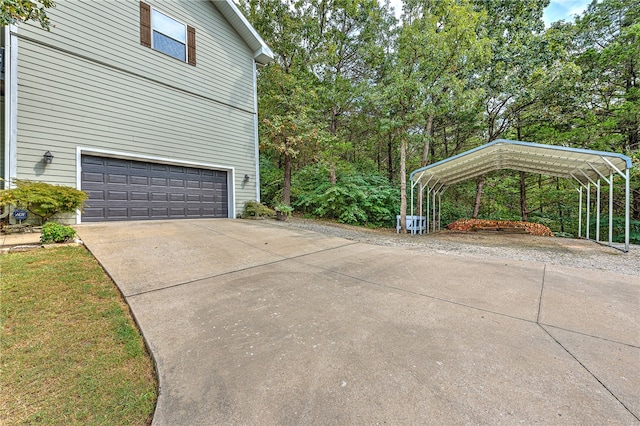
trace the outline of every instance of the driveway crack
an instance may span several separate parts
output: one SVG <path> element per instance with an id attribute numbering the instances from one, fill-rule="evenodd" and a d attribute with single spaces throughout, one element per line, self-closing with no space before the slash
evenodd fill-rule
<path id="1" fill-rule="evenodd" d="M 554 336 L 550 332 L 540 321 L 541 310 L 543 298 L 546 270 L 546 263 L 543 270 L 543 275 L 540 294 L 536 324 L 558 345 L 572 358 L 592 377 L 628 412 L 637 420 L 640 421 L 640 417 L 636 414 L 599 378 L 566 347 Z"/>

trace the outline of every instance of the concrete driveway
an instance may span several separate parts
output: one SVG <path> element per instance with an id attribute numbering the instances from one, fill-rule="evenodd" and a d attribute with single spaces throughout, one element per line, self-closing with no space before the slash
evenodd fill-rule
<path id="1" fill-rule="evenodd" d="M 182 221 L 110 223 L 77 226 L 80 237 L 114 279 L 130 305 L 156 360 L 161 388 L 153 425 L 276 424 L 617 424 L 640 424 L 640 281 L 638 277 L 519 261 L 441 256 L 424 250 L 375 246 L 284 227 L 265 221 L 213 220 Z"/>

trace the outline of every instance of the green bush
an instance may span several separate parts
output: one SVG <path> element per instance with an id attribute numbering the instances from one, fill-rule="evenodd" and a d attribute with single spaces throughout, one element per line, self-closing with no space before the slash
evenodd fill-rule
<path id="1" fill-rule="evenodd" d="M 65 242 L 71 240 L 75 237 L 76 233 L 74 229 L 69 226 L 63 225 L 53 222 L 46 222 L 42 227 L 41 233 L 40 242 L 44 244 L 53 243 L 58 243 Z"/>
<path id="2" fill-rule="evenodd" d="M 312 166 L 297 174 L 297 180 L 295 198 L 292 204 L 298 211 L 318 217 L 334 219 L 342 223 L 375 227 L 390 226 L 395 222 L 395 216 L 399 210 L 399 190 L 395 187 L 391 186 L 385 177 L 375 174 L 364 174 L 354 171 L 341 172 L 337 171 L 337 179 L 335 184 L 331 184 L 328 170 L 321 166 Z"/>
<path id="3" fill-rule="evenodd" d="M 54 185 L 48 183 L 17 179 L 14 182 L 17 187 L 0 191 L 0 205 L 4 206 L 11 205 L 21 208 L 24 208 L 35 215 L 41 218 L 43 223 L 48 221 L 51 217 L 58 213 L 72 213 L 79 209 L 87 198 L 87 193 L 68 186 Z"/>
<path id="4" fill-rule="evenodd" d="M 276 214 L 272 209 L 256 201 L 247 201 L 244 205 L 244 209 L 243 213 L 241 217 L 245 219 L 250 218 L 272 217 Z"/>
<path id="5" fill-rule="evenodd" d="M 264 204 L 273 205 L 277 203 L 277 201 L 282 199 L 282 188 L 284 175 L 282 170 L 277 167 L 277 165 L 267 159 L 261 153 L 260 158 L 260 184 L 261 200 Z"/>

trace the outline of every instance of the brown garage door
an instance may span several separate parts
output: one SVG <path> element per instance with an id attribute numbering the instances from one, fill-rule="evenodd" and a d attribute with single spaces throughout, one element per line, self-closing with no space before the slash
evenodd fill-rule
<path id="1" fill-rule="evenodd" d="M 201 218 L 228 217 L 228 201 L 227 172 L 205 169 L 102 157 L 82 155 L 81 187 L 89 196 L 82 214 L 82 222 L 102 221 Z"/>

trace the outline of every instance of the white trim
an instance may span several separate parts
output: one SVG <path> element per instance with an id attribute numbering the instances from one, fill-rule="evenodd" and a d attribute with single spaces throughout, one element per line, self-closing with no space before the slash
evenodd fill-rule
<path id="1" fill-rule="evenodd" d="M 76 148 L 76 187 L 81 190 L 81 179 L 82 175 L 81 158 L 82 155 L 91 155 L 137 161 L 145 161 L 163 164 L 194 167 L 227 172 L 228 206 L 228 218 L 235 218 L 236 214 L 235 203 L 235 167 L 197 162 L 192 162 L 165 157 L 160 157 L 137 154 L 127 152 L 101 149 L 78 146 Z M 81 212 L 77 209 L 76 216 L 76 223 L 81 225 Z"/>
<path id="2" fill-rule="evenodd" d="M 187 63 L 189 59 L 188 38 L 188 25 L 168 14 L 153 6 L 149 5 L 150 7 L 150 16 L 151 48 L 154 50 L 169 56 L 182 62 Z M 176 39 L 171 36 L 160 30 L 157 30 L 158 32 L 166 37 L 184 45 L 185 59 L 177 58 L 169 53 L 166 52 L 155 47 L 154 39 L 153 35 L 154 31 L 154 24 L 153 13 L 154 11 L 176 22 L 184 27 L 184 35 L 185 39 L 184 43 Z"/>
<path id="3" fill-rule="evenodd" d="M 257 83 L 257 66 L 255 60 L 253 63 L 253 78 L 254 94 L 253 92 L 254 100 L 254 128 L 255 150 L 255 175 L 256 195 L 255 200 L 259 203 L 261 198 L 260 189 L 260 176 L 259 153 L 259 146 L 258 123 L 258 106 Z"/>
<path id="4" fill-rule="evenodd" d="M 274 59 L 274 54 L 273 52 L 235 4 L 233 0 L 211 0 L 215 6 L 244 40 L 251 49 L 254 49 L 254 59 L 261 64 L 266 65 Z M 242 30 L 247 30 L 250 36 L 245 35 L 246 33 Z"/>
<path id="5" fill-rule="evenodd" d="M 5 141 L 4 164 L 4 177 L 7 187 L 13 187 L 12 178 L 17 177 L 17 123 L 18 119 L 17 114 L 18 88 L 18 42 L 17 33 L 18 29 L 16 25 L 5 26 L 5 108 L 4 112 L 5 116 L 4 143 Z"/>

